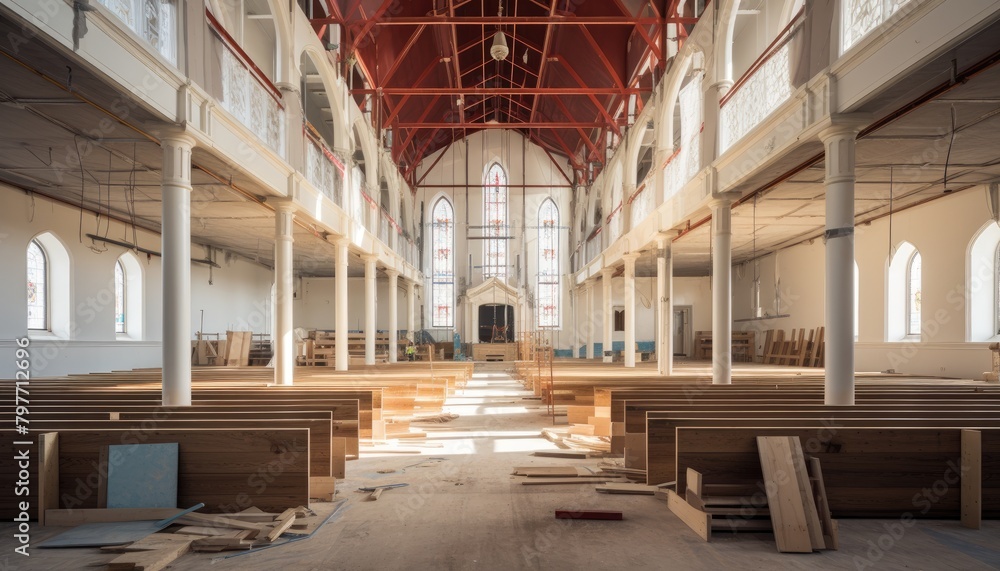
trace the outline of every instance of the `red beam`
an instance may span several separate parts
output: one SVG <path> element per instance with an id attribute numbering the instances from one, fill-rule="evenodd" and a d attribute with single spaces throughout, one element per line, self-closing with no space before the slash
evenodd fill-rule
<path id="1" fill-rule="evenodd" d="M 541 53 L 538 76 L 537 77 L 536 88 L 541 88 L 542 76 L 548 62 L 548 56 L 551 45 L 552 33 L 552 28 L 550 25 L 546 30 Z M 535 118 L 539 101 L 539 97 L 535 96 L 533 100 L 531 112 L 529 118 L 532 122 Z M 558 3 L 558 0 L 551 0 L 549 8 L 549 16 L 554 17 Z"/>
<path id="2" fill-rule="evenodd" d="M 394 4 L 395 0 L 383 0 L 383 2 L 372 16 L 363 20 L 364 24 L 359 34 L 355 37 L 352 40 L 350 53 L 354 53 L 362 39 L 378 24 L 385 23 L 381 21 L 386 11 Z M 349 18 L 353 10 L 348 10 L 347 15 Z M 362 0 L 357 0 L 359 6 Z M 392 21 L 391 17 L 385 21 Z M 417 22 L 416 25 L 421 25 L 421 22 Z"/>
<path id="3" fill-rule="evenodd" d="M 596 97 L 594 93 L 586 93 L 592 102 L 597 108 L 600 113 L 618 136 L 621 136 L 621 132 L 618 126 L 605 107 Z M 564 57 L 559 57 L 558 60 L 579 85 L 582 91 L 587 91 L 586 84 L 575 70 L 569 64 Z M 618 93 L 624 96 L 625 90 Z"/>
<path id="4" fill-rule="evenodd" d="M 419 129 L 413 128 L 408 133 L 400 148 L 400 151 L 397 157 L 402 155 Z M 418 123 L 422 123 L 440 99 L 440 96 L 435 98 L 425 109 L 418 120 Z"/>
<path id="5" fill-rule="evenodd" d="M 420 26 L 409 39 L 399 54 L 395 59 L 392 66 L 382 79 L 379 85 L 384 85 L 388 83 L 398 69 L 406 59 L 407 54 L 413 47 L 427 26 Z"/>
<path id="6" fill-rule="evenodd" d="M 514 25 L 616 25 L 620 26 L 657 25 L 663 23 L 676 23 L 697 24 L 698 18 L 669 17 L 665 19 L 650 17 L 593 17 L 559 16 L 550 17 L 508 16 L 499 17 L 491 16 L 458 17 L 442 16 L 410 17 L 394 17 L 381 20 L 378 12 L 375 17 L 367 20 L 366 30 L 376 26 L 459 25 L 492 26 Z M 315 20 L 321 23 L 335 23 L 332 18 L 323 18 Z M 380 7 L 379 12 L 385 12 Z"/>
<path id="7" fill-rule="evenodd" d="M 577 131 L 584 142 L 591 151 L 591 156 L 596 158 L 599 157 L 599 152 L 591 140 L 589 135 L 581 128 L 577 127 Z M 560 98 L 553 98 L 557 105 L 568 119 L 572 119 L 572 115 Z"/>
<path id="8" fill-rule="evenodd" d="M 438 87 L 383 87 L 381 92 L 385 95 L 457 95 L 462 94 L 477 95 L 554 95 L 567 96 L 578 95 L 583 96 L 606 95 L 614 95 L 621 96 L 633 93 L 649 92 L 649 89 L 641 88 L 602 88 L 586 87 L 574 70 L 573 74 L 581 85 L 577 87 L 550 87 L 546 88 L 516 87 L 489 88 L 473 87 L 458 88 Z M 350 91 L 352 95 L 376 93 L 376 89 L 355 89 Z"/>
<path id="9" fill-rule="evenodd" d="M 571 121 L 559 122 L 537 122 L 525 122 L 481 123 L 452 123 L 446 122 L 424 123 L 399 123 L 397 127 L 407 129 L 445 129 L 449 128 L 462 129 L 572 129 L 580 128 L 599 128 L 606 125 L 602 123 L 584 123 Z"/>
<path id="10" fill-rule="evenodd" d="M 620 90 L 625 88 L 620 77 L 595 39 L 590 32 L 585 26 L 581 26 L 580 28 L 591 47 L 598 57 Z"/>
<path id="11" fill-rule="evenodd" d="M 400 111 L 405 104 L 410 99 L 411 95 L 405 95 L 397 104 L 393 106 L 385 122 L 386 125 L 391 125 L 393 119 L 397 117 Z M 414 85 L 420 85 L 439 63 L 438 61 L 434 60 L 421 74 L 416 81 Z M 383 95 L 385 95 L 385 91 L 383 89 Z"/>

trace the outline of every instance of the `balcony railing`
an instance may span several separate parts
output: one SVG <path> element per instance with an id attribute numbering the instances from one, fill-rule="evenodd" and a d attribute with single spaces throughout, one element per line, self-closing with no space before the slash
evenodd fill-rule
<path id="1" fill-rule="evenodd" d="M 306 149 L 306 178 L 315 187 L 334 202 L 343 207 L 343 184 L 345 168 L 342 162 L 327 148 L 325 144 L 306 131 L 307 144 Z"/>
<path id="2" fill-rule="evenodd" d="M 733 86 L 721 102 L 721 130 L 720 151 L 724 151 L 758 125 L 791 96 L 792 91 L 790 61 L 790 41 L 802 30 L 800 25 L 804 15 L 804 9 L 798 12 L 772 43 Z"/>
<path id="3" fill-rule="evenodd" d="M 145 41 L 170 62 L 176 64 L 176 53 L 178 32 L 177 23 L 177 9 L 175 0 L 97 0 L 104 6 L 130 29 Z"/>
<path id="4" fill-rule="evenodd" d="M 617 205 L 606 218 L 606 220 L 610 234 L 609 235 L 609 245 L 622 235 L 623 231 L 623 202 L 619 201 Z"/>
<path id="5" fill-rule="evenodd" d="M 844 53 L 870 32 L 880 25 L 885 22 L 903 6 L 912 0 L 845 0 L 840 4 L 843 11 L 842 38 L 842 48 Z"/>
<path id="6" fill-rule="evenodd" d="M 628 200 L 629 206 L 631 210 L 631 226 L 634 228 L 644 220 L 652 211 L 654 207 L 655 197 L 655 193 L 651 188 L 647 188 L 652 179 L 647 179 Z"/>
<path id="7" fill-rule="evenodd" d="M 283 137 L 284 111 L 281 101 L 281 93 L 216 19 L 211 13 L 206 10 L 209 25 L 218 36 L 226 49 L 222 49 L 222 94 L 221 105 L 225 109 L 273 150 L 283 155 Z"/>
<path id="8" fill-rule="evenodd" d="M 598 256 L 603 251 L 601 235 L 602 230 L 599 226 L 588 238 L 584 246 L 584 260 L 588 263 Z"/>

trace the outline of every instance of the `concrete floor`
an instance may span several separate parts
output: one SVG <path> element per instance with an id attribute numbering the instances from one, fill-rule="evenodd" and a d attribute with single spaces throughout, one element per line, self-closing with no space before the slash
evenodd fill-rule
<path id="1" fill-rule="evenodd" d="M 963 529 L 954 521 L 924 521 L 906 529 L 889 520 L 840 520 L 841 550 L 803 555 L 777 553 L 772 534 L 717 534 L 711 543 L 704 543 L 667 509 L 665 503 L 651 497 L 596 494 L 592 485 L 521 486 L 510 475 L 512 467 L 532 465 L 596 465 L 600 460 L 568 460 L 530 456 L 533 450 L 556 448 L 538 432 L 552 421 L 537 402 L 504 372 L 502 364 L 483 364 L 466 390 L 448 401 L 448 411 L 462 416 L 448 424 L 428 426 L 428 439 L 378 446 L 379 451 L 395 447 L 400 453 L 364 453 L 364 459 L 348 463 L 348 479 L 339 483 L 339 496 L 347 500 L 344 508 L 310 540 L 224 560 L 222 554 L 189 554 L 172 564 L 171 570 L 253 571 L 286 568 L 303 571 L 339 568 L 354 570 L 439 569 L 543 569 L 549 571 L 588 569 L 798 569 L 959 570 L 1000 569 L 1000 521 L 988 521 L 980 532 Z M 0 541 L 0 568 L 45 570 L 98 568 L 114 557 L 94 550 L 32 550 L 30 560 L 13 554 L 12 527 L 5 524 Z M 616 509 L 625 512 L 625 521 L 589 522 L 554 519 L 554 509 Z M 354 491 L 360 486 L 408 483 L 408 487 L 386 491 L 377 502 L 364 501 L 368 495 Z M 313 504 L 320 516 L 332 512 L 332 504 Z M 60 530 L 35 530 L 34 542 Z"/>

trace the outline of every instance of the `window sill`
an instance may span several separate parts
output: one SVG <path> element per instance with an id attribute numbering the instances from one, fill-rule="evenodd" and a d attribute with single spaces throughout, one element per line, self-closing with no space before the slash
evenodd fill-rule
<path id="1" fill-rule="evenodd" d="M 28 338 L 33 341 L 52 341 L 67 340 L 68 338 L 53 333 L 49 331 L 34 330 L 27 333 Z"/>

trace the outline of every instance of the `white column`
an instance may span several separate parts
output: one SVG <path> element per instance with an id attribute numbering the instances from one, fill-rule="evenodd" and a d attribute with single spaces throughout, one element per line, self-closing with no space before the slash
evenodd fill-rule
<path id="1" fill-rule="evenodd" d="M 377 268 L 376 266 L 377 256 L 373 255 L 368 255 L 364 257 L 365 265 L 365 365 L 373 365 L 375 361 L 376 312 L 376 276 Z"/>
<path id="2" fill-rule="evenodd" d="M 728 92 L 734 83 L 730 79 L 711 83 L 705 91 L 703 102 L 703 118 L 704 124 L 701 139 L 701 167 L 709 165 L 721 154 L 720 147 L 722 136 L 721 112 L 720 101 Z"/>
<path id="3" fill-rule="evenodd" d="M 195 141 L 187 134 L 176 132 L 160 137 L 163 156 L 162 179 L 162 301 L 163 321 L 162 358 L 163 362 L 162 381 L 162 402 L 164 406 L 191 406 L 191 234 L 190 230 L 191 156 Z"/>
<path id="4" fill-rule="evenodd" d="M 397 356 L 398 350 L 398 281 L 399 271 L 392 269 L 387 270 L 388 277 L 389 313 L 389 363 L 396 363 L 398 360 Z"/>
<path id="5" fill-rule="evenodd" d="M 614 318 L 613 313 L 612 290 L 612 276 L 615 271 L 611 268 L 602 268 L 603 304 L 603 351 L 611 351 L 613 346 L 613 324 Z"/>
<path id="6" fill-rule="evenodd" d="M 415 330 L 415 314 L 416 306 L 415 299 L 416 283 L 408 280 L 406 288 L 407 308 L 406 314 L 407 316 L 407 330 L 410 337 L 411 341 L 416 342 L 417 338 Z"/>
<path id="7" fill-rule="evenodd" d="M 336 371 L 347 371 L 349 365 L 348 338 L 349 334 L 348 313 L 348 239 L 341 239 L 336 242 L 335 291 L 335 327 L 336 331 L 335 346 L 335 357 Z"/>
<path id="8" fill-rule="evenodd" d="M 274 383 L 280 385 L 292 385 L 294 375 L 295 343 L 293 331 L 293 302 L 294 296 L 293 273 L 293 226 L 295 206 L 290 202 L 283 202 L 277 206 L 275 216 L 276 227 L 275 232 L 275 281 L 276 285 L 275 336 L 275 358 Z"/>
<path id="9" fill-rule="evenodd" d="M 635 252 L 631 252 L 623 256 L 625 264 L 624 277 L 625 334 L 624 349 L 624 367 L 635 368 L 636 347 L 635 316 L 636 309 L 635 272 L 635 262 L 639 255 Z"/>
<path id="10" fill-rule="evenodd" d="M 855 405 L 854 384 L 854 299 L 857 294 L 854 290 L 854 202 L 856 127 L 849 125 L 837 125 L 821 132 L 820 137 L 825 146 L 826 183 L 826 268 L 825 291 L 826 298 L 825 321 L 825 405 Z"/>
<path id="11" fill-rule="evenodd" d="M 658 364 L 658 374 L 663 375 L 673 375 L 673 318 L 672 247 L 670 238 L 661 236 L 657 241 L 658 250 L 657 261 L 657 290 L 658 294 L 657 341 L 658 345 L 656 349 Z"/>
<path id="12" fill-rule="evenodd" d="M 588 319 L 584 323 L 586 339 L 586 359 L 592 359 L 595 357 L 594 345 L 595 341 L 596 315 L 594 308 L 594 296 L 595 283 L 588 283 L 586 286 L 586 314 Z"/>
<path id="13" fill-rule="evenodd" d="M 713 300 L 712 358 L 713 362 L 713 384 L 732 384 L 732 342 L 731 271 L 731 201 L 725 198 L 711 202 L 713 243 L 712 248 L 713 274 L 712 278 Z"/>

